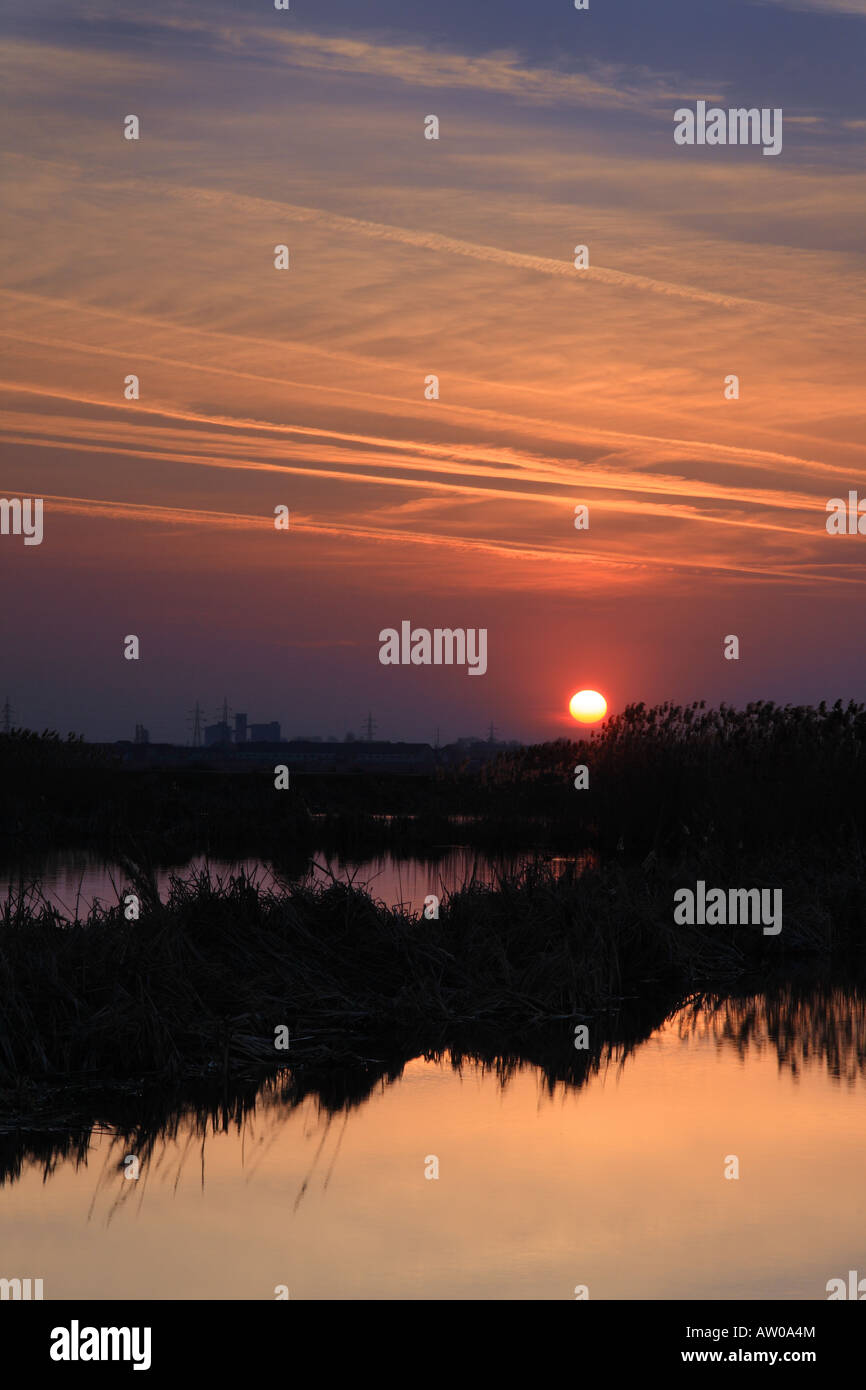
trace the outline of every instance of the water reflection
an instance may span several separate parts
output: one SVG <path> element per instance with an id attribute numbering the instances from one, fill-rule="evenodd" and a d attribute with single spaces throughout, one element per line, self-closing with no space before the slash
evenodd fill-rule
<path id="1" fill-rule="evenodd" d="M 852 1085 L 866 1077 L 866 996 L 850 987 L 787 984 L 777 991 L 740 998 L 703 996 L 678 1014 L 679 1036 L 712 1040 L 718 1049 L 733 1048 L 741 1058 L 773 1050 L 779 1066 L 796 1077 L 809 1067 L 825 1070 L 830 1078 Z"/>
<path id="2" fill-rule="evenodd" d="M 253 883 L 268 890 L 296 882 L 326 883 L 335 880 L 353 883 L 390 907 L 401 907 L 420 913 L 429 894 L 442 896 L 470 883 L 496 884 L 502 877 L 514 874 L 531 862 L 544 862 L 556 873 L 575 865 L 579 868 L 596 861 L 595 855 L 556 856 L 531 853 L 491 855 L 466 845 L 442 846 L 427 855 L 398 856 L 389 851 L 358 860 L 323 851 L 313 853 L 285 851 L 277 860 L 223 859 L 198 855 L 179 864 L 153 866 L 153 874 L 161 899 L 166 900 L 172 876 L 185 877 L 208 869 L 215 884 L 243 871 Z M 105 905 L 114 905 L 130 889 L 129 876 L 123 865 L 90 851 L 64 851 L 26 858 L 0 870 L 0 893 L 11 883 L 38 884 L 45 899 L 69 919 L 86 915 L 96 899 Z"/>
<path id="3" fill-rule="evenodd" d="M 575 1283 L 589 1284 L 592 1298 L 824 1298 L 826 1281 L 862 1264 L 862 1163 L 866 1124 L 861 1092 L 866 994 L 860 988 L 788 982 L 760 992 L 693 997 L 673 1009 L 628 1009 L 590 1024 L 591 1049 L 575 1052 L 571 1021 L 556 1022 L 520 1043 L 466 1039 L 445 1049 L 369 1059 L 339 1068 L 296 1067 L 262 1084 L 176 1095 L 105 1093 L 95 1113 L 63 1092 L 67 1121 L 51 1133 L 6 1133 L 2 1141 L 4 1264 L 44 1276 L 47 1298 L 273 1298 L 276 1284 L 288 1284 L 292 1298 L 572 1298 Z M 741 1159 L 741 1181 L 724 1181 L 724 1161 L 733 1152 Z M 141 1166 L 138 1181 L 125 1178 L 125 1158 L 134 1155 Z M 431 1154 L 440 1161 L 438 1180 L 423 1175 Z"/>
<path id="4" fill-rule="evenodd" d="M 119 1147 L 136 1153 L 144 1165 L 151 1162 L 159 1145 L 185 1131 L 203 1141 L 209 1134 L 242 1132 L 254 1117 L 275 1119 L 312 1103 L 323 1125 L 360 1108 L 400 1080 L 407 1067 L 419 1062 L 446 1068 L 459 1076 L 470 1071 L 504 1091 L 522 1074 L 531 1075 L 540 1093 L 553 1098 L 621 1074 L 628 1062 L 663 1030 L 685 1044 L 710 1045 L 717 1053 L 729 1052 L 742 1061 L 772 1053 L 778 1068 L 796 1079 L 809 1069 L 850 1087 L 866 1078 L 866 987 L 786 982 L 771 990 L 741 995 L 698 993 L 673 1008 L 630 1001 L 628 1007 L 591 1021 L 587 1049 L 574 1048 L 572 1021 L 549 1023 L 505 1047 L 500 1039 L 464 1038 L 444 1047 L 424 1047 L 383 1058 L 356 1058 L 352 1064 L 316 1063 L 290 1067 L 258 1083 L 230 1084 L 206 1082 L 174 1093 L 119 1085 L 100 1092 L 98 1106 L 103 1122 L 83 1118 L 94 1103 L 84 1089 L 77 1102 L 74 1087 L 61 1091 L 65 1111 L 75 1113 L 75 1124 L 48 1118 L 41 1128 L 20 1130 L 13 1121 L 0 1124 L 0 1185 L 16 1179 L 28 1163 L 38 1163 L 47 1179 L 62 1161 L 84 1162 L 96 1132 L 112 1136 Z"/>

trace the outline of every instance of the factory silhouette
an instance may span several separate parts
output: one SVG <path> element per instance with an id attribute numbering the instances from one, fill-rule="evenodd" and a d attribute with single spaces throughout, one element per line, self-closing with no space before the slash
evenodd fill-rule
<path id="1" fill-rule="evenodd" d="M 285 764 L 290 770 L 324 772 L 358 772 L 362 771 L 423 772 L 450 765 L 480 765 L 506 749 L 524 746 L 517 741 L 497 741 L 495 725 L 490 724 L 487 738 L 464 736 L 450 744 L 440 745 L 437 729 L 434 742 L 396 742 L 374 738 L 376 726 L 372 713 L 368 713 L 359 736 L 349 731 L 343 738 L 315 736 L 283 738 L 279 721 L 251 723 L 246 712 L 232 712 L 224 699 L 219 719 L 208 725 L 198 701 L 189 716 L 192 740 L 186 745 L 151 742 L 148 728 L 136 723 L 134 739 L 103 746 L 120 755 L 123 763 L 132 766 L 204 766 L 226 770 L 240 770 L 251 766 Z"/>

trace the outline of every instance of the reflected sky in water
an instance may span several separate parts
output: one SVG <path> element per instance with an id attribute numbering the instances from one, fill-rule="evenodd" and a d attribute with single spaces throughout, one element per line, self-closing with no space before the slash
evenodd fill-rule
<path id="1" fill-rule="evenodd" d="M 26 1161 L 20 1178 L 0 1190 L 4 1273 L 44 1278 L 46 1297 L 273 1299 L 275 1285 L 288 1285 L 292 1299 L 572 1299 L 577 1284 L 587 1284 L 593 1299 L 680 1298 L 825 1299 L 827 1280 L 866 1267 L 864 1000 L 852 992 L 780 993 L 680 1008 L 633 1051 L 612 1050 L 582 1086 L 549 1085 L 540 1069 L 529 1064 L 513 1069 L 504 1086 L 490 1067 L 415 1058 L 393 1083 L 378 1082 L 362 1102 L 329 1111 L 312 1095 L 293 1106 L 266 1094 L 240 1127 L 202 1137 L 190 1116 L 156 1142 L 137 1182 L 122 1176 L 127 1142 L 110 1132 L 95 1132 L 85 1165 L 62 1159 L 45 1182 L 41 1164 Z M 739 1180 L 723 1177 L 731 1154 L 739 1158 Z M 439 1179 L 424 1178 L 432 1155 L 439 1160 Z M 565 1023 L 561 1046 L 572 1048 L 572 1029 Z"/>
<path id="2" fill-rule="evenodd" d="M 537 856 L 522 854 L 494 857 L 467 846 L 445 846 L 439 855 L 425 859 L 383 853 L 365 860 L 348 860 L 327 851 L 314 852 L 307 873 L 314 882 L 328 882 L 332 876 L 344 881 L 352 880 L 389 906 L 402 905 L 414 912 L 422 911 L 427 894 L 443 895 L 474 879 L 494 884 L 501 875 L 512 872 Z M 38 881 L 46 899 L 66 917 L 84 916 L 97 897 L 105 906 L 117 903 L 119 895 L 128 890 L 128 876 L 121 867 L 90 851 L 63 851 L 16 862 L 15 868 L 0 867 L 0 895 L 23 874 L 25 882 Z M 172 873 L 185 876 L 209 868 L 214 880 L 243 872 L 264 887 L 278 888 L 283 880 L 279 868 L 266 861 L 250 859 L 227 860 L 199 855 L 183 864 L 158 868 L 155 874 L 161 897 L 166 898 Z M 586 854 L 574 857 L 548 856 L 545 862 L 554 866 L 585 862 L 590 856 Z"/>

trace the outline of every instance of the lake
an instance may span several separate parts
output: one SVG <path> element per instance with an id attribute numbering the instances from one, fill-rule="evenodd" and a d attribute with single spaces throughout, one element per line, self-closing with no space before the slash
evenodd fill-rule
<path id="1" fill-rule="evenodd" d="M 46 1180 L 41 1165 L 26 1160 L 20 1178 L 0 1189 L 3 1277 L 43 1277 L 45 1298 L 273 1299 L 280 1284 L 292 1299 L 574 1299 L 576 1286 L 587 1285 L 591 1299 L 826 1299 L 827 1281 L 855 1269 L 866 1276 L 866 1090 L 866 1005 L 862 994 L 842 989 L 811 995 L 784 991 L 679 1009 L 626 1056 L 615 1049 L 581 1087 L 548 1086 L 541 1070 L 527 1063 L 502 1082 L 490 1068 L 415 1058 L 393 1082 L 381 1081 L 361 1104 L 333 1114 L 312 1098 L 292 1106 L 264 1093 L 255 1114 L 226 1132 L 199 1134 L 191 1117 L 181 1120 L 176 1133 L 157 1138 L 135 1181 L 123 1176 L 127 1147 L 108 1129 L 94 1134 L 85 1163 L 60 1159 Z M 562 1049 L 573 1048 L 572 1029 L 564 1023 Z M 725 1177 L 736 1157 L 740 1177 Z"/>
<path id="2" fill-rule="evenodd" d="M 344 881 L 351 880 L 391 907 L 402 903 L 407 909 L 420 913 L 429 894 L 440 896 L 474 880 L 490 883 L 536 859 L 537 855 L 516 854 L 494 857 L 467 846 L 444 846 L 439 854 L 430 858 L 399 857 L 387 852 L 365 860 L 346 860 L 324 852 L 315 854 L 306 874 L 307 881 L 328 882 L 332 876 Z M 14 866 L 0 866 L 0 895 L 5 896 L 9 883 L 19 879 L 40 884 L 45 898 L 65 916 L 73 919 L 78 911 L 84 916 L 95 899 L 112 906 L 129 884 L 122 868 L 94 852 L 62 850 L 17 861 Z M 208 868 L 214 881 L 243 871 L 260 885 L 277 889 L 297 876 L 286 878 L 268 861 L 248 859 L 230 860 L 199 855 L 186 862 L 157 869 L 155 875 L 161 897 L 166 897 L 172 873 L 184 876 Z M 589 863 L 592 854 L 576 856 L 544 856 L 544 862 L 553 867 Z"/>

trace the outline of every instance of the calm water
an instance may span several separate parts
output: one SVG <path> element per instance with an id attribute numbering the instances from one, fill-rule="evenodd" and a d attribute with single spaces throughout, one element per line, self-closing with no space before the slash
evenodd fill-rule
<path id="1" fill-rule="evenodd" d="M 124 1143 L 109 1132 L 95 1133 L 84 1165 L 61 1160 L 46 1181 L 41 1166 L 26 1162 L 21 1177 L 0 1190 L 3 1276 L 43 1277 L 46 1297 L 272 1299 L 276 1285 L 288 1285 L 291 1299 L 573 1299 L 575 1285 L 586 1284 L 593 1299 L 678 1298 L 826 1299 L 826 1281 L 855 1269 L 866 1275 L 866 1108 L 863 997 L 839 993 L 816 1002 L 760 998 L 675 1014 L 625 1059 L 614 1054 L 581 1088 L 547 1088 L 540 1070 L 527 1064 L 503 1085 L 491 1071 L 413 1059 L 393 1084 L 380 1083 L 362 1104 L 331 1116 L 310 1099 L 295 1107 L 264 1097 L 255 1115 L 230 1132 L 201 1134 L 186 1120 L 172 1137 L 158 1139 L 136 1182 L 123 1177 Z M 739 1180 L 723 1177 L 731 1154 L 739 1158 Z M 438 1180 L 424 1177 L 433 1155 L 439 1160 Z M 573 1045 L 564 1024 L 563 1048 Z"/>
<path id="2" fill-rule="evenodd" d="M 330 881 L 331 875 L 343 881 L 351 880 L 391 907 L 400 903 L 415 912 L 423 910 L 425 896 L 454 890 L 473 878 L 491 884 L 504 872 L 512 872 L 534 856 L 514 855 L 495 859 L 467 846 L 452 846 L 435 860 L 394 858 L 389 852 L 364 861 L 348 861 L 323 853 L 315 854 L 307 877 L 315 882 Z M 66 850 L 19 862 L 14 868 L 0 867 L 0 895 L 5 896 L 10 880 L 16 883 L 21 873 L 26 881 L 40 882 L 44 896 L 66 916 L 85 915 L 95 898 L 105 905 L 115 904 L 128 886 L 123 869 L 88 851 L 73 852 Z M 270 863 L 250 859 L 229 861 L 199 856 L 186 862 L 157 870 L 156 877 L 161 896 L 166 896 L 172 874 L 184 875 L 208 867 L 214 879 L 243 871 L 265 887 L 278 887 L 283 881 Z M 547 858 L 546 862 L 554 866 L 575 863 L 575 859 Z"/>

